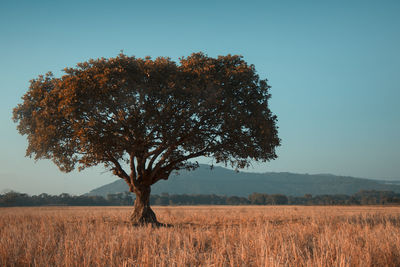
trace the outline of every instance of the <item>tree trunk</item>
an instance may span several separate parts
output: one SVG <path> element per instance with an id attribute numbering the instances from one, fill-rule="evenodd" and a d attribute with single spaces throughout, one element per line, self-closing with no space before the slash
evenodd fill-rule
<path id="1" fill-rule="evenodd" d="M 148 224 L 159 225 L 161 224 L 157 221 L 156 216 L 152 209 L 150 207 L 150 193 L 151 191 L 150 186 L 145 186 L 141 185 L 135 187 L 134 191 L 136 195 L 136 198 L 134 204 L 134 210 L 131 216 L 131 220 L 134 225 L 143 225 Z"/>

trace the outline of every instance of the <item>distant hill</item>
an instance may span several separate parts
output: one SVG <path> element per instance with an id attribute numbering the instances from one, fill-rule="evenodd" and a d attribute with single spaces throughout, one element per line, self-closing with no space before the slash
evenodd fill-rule
<path id="1" fill-rule="evenodd" d="M 281 173 L 260 173 L 238 172 L 220 167 L 215 167 L 212 169 L 207 165 L 200 165 L 200 167 L 194 171 L 181 171 L 179 175 L 173 174 L 167 181 L 163 180 L 152 186 L 152 194 L 159 194 L 163 193 L 176 194 L 211 194 L 233 196 L 241 196 L 246 197 L 254 192 L 270 194 L 282 194 L 294 196 L 302 196 L 305 194 L 320 195 L 327 194 L 342 194 L 351 195 L 362 190 L 388 190 L 400 193 L 400 183 L 397 181 L 383 181 L 323 174 L 311 175 L 307 174 Z M 115 193 L 128 191 L 128 185 L 121 179 L 93 190 L 88 193 L 90 195 L 98 195 L 105 196 L 110 193 Z"/>

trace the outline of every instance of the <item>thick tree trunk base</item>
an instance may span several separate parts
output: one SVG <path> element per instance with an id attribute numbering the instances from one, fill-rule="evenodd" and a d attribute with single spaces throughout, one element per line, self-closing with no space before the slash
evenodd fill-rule
<path id="1" fill-rule="evenodd" d="M 137 186 L 135 189 L 136 198 L 134 204 L 134 210 L 130 217 L 131 223 L 135 226 L 139 226 L 150 225 L 159 227 L 160 226 L 166 226 L 158 222 L 156 216 L 154 212 L 150 207 L 150 186 Z"/>
<path id="2" fill-rule="evenodd" d="M 162 225 L 157 220 L 156 216 L 152 209 L 148 206 L 142 207 L 136 207 L 136 203 L 135 202 L 135 207 L 133 212 L 131 215 L 130 219 L 133 225 L 138 226 L 146 225 L 151 224 L 157 226 Z"/>

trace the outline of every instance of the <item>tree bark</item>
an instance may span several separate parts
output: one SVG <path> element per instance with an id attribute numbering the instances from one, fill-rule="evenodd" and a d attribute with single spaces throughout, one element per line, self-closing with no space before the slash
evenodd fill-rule
<path id="1" fill-rule="evenodd" d="M 156 215 L 150 207 L 150 193 L 151 191 L 150 186 L 140 185 L 135 186 L 134 190 L 136 197 L 134 204 L 134 210 L 131 216 L 131 222 L 135 225 L 144 225 L 148 224 L 159 225 L 161 224 L 157 221 Z"/>

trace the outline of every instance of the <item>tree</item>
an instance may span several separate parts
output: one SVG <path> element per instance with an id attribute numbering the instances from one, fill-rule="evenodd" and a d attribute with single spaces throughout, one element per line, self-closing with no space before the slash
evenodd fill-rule
<path id="1" fill-rule="evenodd" d="M 265 194 L 259 193 L 253 193 L 249 196 L 249 200 L 251 204 L 262 205 L 266 204 Z"/>
<path id="2" fill-rule="evenodd" d="M 288 199 L 286 195 L 278 194 L 273 194 L 265 197 L 266 199 L 267 204 L 274 205 L 284 205 L 288 204 Z"/>
<path id="3" fill-rule="evenodd" d="M 114 58 L 91 60 L 79 64 L 74 68 L 64 68 L 65 75 L 58 79 L 50 72 L 30 81 L 29 89 L 13 112 L 13 119 L 20 134 L 27 136 L 28 144 L 26 155 L 38 159 L 51 159 L 64 172 L 70 172 L 76 167 L 81 170 L 101 163 L 114 174 L 126 181 L 131 192 L 137 194 L 131 219 L 135 223 L 157 223 L 157 219 L 149 204 L 150 186 L 162 179 L 167 179 L 173 171 L 196 169 L 198 164 L 193 162 L 196 157 L 203 156 L 215 158 L 215 162 L 229 164 L 237 169 L 247 167 L 253 159 L 264 162 L 277 158 L 275 148 L 281 143 L 277 135 L 276 116 L 268 109 L 269 87 L 266 79 L 260 79 L 253 65 L 248 65 L 241 56 L 230 55 L 213 58 L 201 53 L 194 53 L 176 63 L 169 58 L 160 57 L 154 60 L 149 57 L 142 59 L 121 54 Z"/>

